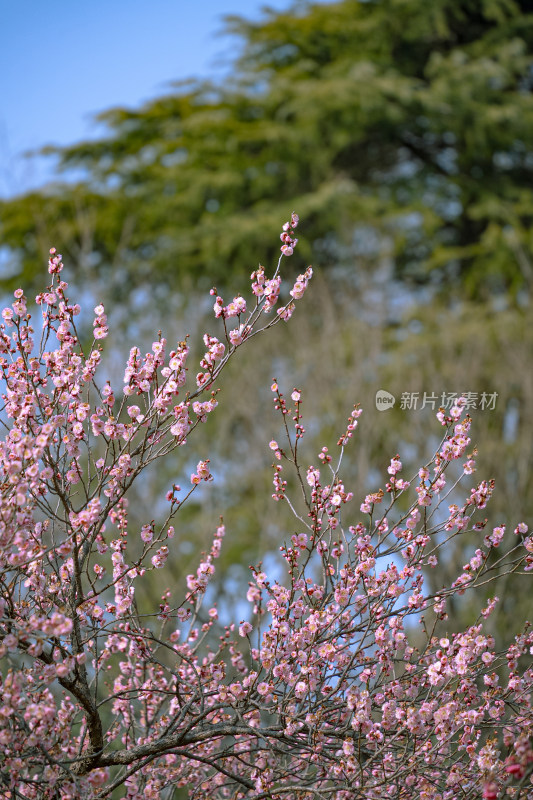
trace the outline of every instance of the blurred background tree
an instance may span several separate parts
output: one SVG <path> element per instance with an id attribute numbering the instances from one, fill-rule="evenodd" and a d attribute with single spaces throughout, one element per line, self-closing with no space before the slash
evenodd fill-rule
<path id="1" fill-rule="evenodd" d="M 51 243 L 60 249 L 79 286 L 90 295 L 118 305 L 127 347 L 164 323 L 166 331 L 180 339 L 188 325 L 203 326 L 202 292 L 216 281 L 219 290 L 241 288 L 258 261 L 271 266 L 277 258 L 279 225 L 295 209 L 302 218 L 297 254 L 289 264 L 288 282 L 311 261 L 318 275 L 289 341 L 280 329 L 265 347 L 260 339 L 226 382 L 226 408 L 204 428 L 202 445 L 218 468 L 218 489 L 183 519 L 181 563 L 196 559 L 199 544 L 215 526 L 217 510 L 227 507 L 228 538 L 225 555 L 237 585 L 246 582 L 247 565 L 292 532 L 294 524 L 269 498 L 269 451 L 265 446 L 278 424 L 269 406 L 268 385 L 275 374 L 289 392 L 295 384 L 305 391 L 310 461 L 324 443 L 334 446 L 339 425 L 356 401 L 367 409 L 346 466 L 357 497 L 382 485 L 389 457 L 402 452 L 407 473 L 426 459 L 438 430 L 430 407 L 421 408 L 424 393 L 497 393 L 496 409 L 474 412 L 473 438 L 480 451 L 478 479 L 495 477 L 500 488 L 487 513 L 493 525 L 533 518 L 529 489 L 533 419 L 531 286 L 533 279 L 533 89 L 533 2 L 511 0 L 344 0 L 329 4 L 297 2 L 282 14 L 266 9 L 260 23 L 228 17 L 226 29 L 242 42 L 229 75 L 222 83 L 188 82 L 138 109 L 114 108 L 101 114 L 108 136 L 50 152 L 59 156 L 63 180 L 0 203 L 0 237 L 10 250 L 4 289 L 40 285 L 43 261 Z M 502 587 L 501 633 L 528 608 L 517 577 Z M 399 398 L 403 392 L 420 392 L 418 410 L 376 410 L 374 393 L 383 387 Z M 479 543 L 468 537 L 450 552 L 450 570 L 460 567 Z M 139 502 L 139 517 L 155 494 L 175 476 L 157 474 Z M 479 608 L 478 602 L 457 609 L 457 625 Z M 218 590 L 231 596 L 236 584 L 229 581 Z M 428 576 L 438 587 L 442 573 Z"/>
<path id="2" fill-rule="evenodd" d="M 230 76 L 222 85 L 191 82 L 137 110 L 114 108 L 98 117 L 107 124 L 110 136 L 59 150 L 61 170 L 82 169 L 85 177 L 75 185 L 62 183 L 2 204 L 2 238 L 12 249 L 19 275 L 31 279 L 51 237 L 63 239 L 65 255 L 80 268 L 103 275 L 127 272 L 136 285 L 156 275 L 158 283 L 220 281 L 247 273 L 257 262 L 258 252 L 274 256 L 273 240 L 281 216 L 297 206 L 306 223 L 303 257 L 319 260 L 322 267 L 352 263 L 359 247 L 374 248 L 379 259 L 385 239 L 398 276 L 484 296 L 496 291 L 531 288 L 533 160 L 530 150 L 533 109 L 532 83 L 533 3 L 510 0 L 375 0 L 345 0 L 335 4 L 299 3 L 284 13 L 267 12 L 260 24 L 229 17 L 227 31 L 238 34 L 243 44 Z"/>

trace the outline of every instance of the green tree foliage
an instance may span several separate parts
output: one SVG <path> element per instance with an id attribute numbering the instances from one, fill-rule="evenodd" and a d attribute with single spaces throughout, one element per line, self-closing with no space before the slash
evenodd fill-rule
<path id="1" fill-rule="evenodd" d="M 1 238 L 12 249 L 17 282 L 32 277 L 42 251 L 53 242 L 88 275 L 101 275 L 116 291 L 157 278 L 158 284 L 198 285 L 208 273 L 223 285 L 228 272 L 249 271 L 257 265 L 257 253 L 273 255 L 272 240 L 281 216 L 297 208 L 305 222 L 303 256 L 323 266 L 349 264 L 363 251 L 379 262 L 386 251 L 401 278 L 467 290 L 471 296 L 529 289 L 533 276 L 533 160 L 529 146 L 533 121 L 533 3 L 525 0 L 343 0 L 334 4 L 297 3 L 284 14 L 267 10 L 258 24 L 237 17 L 227 18 L 227 31 L 239 37 L 240 48 L 229 78 L 221 84 L 189 82 L 137 109 L 116 108 L 99 115 L 109 135 L 57 151 L 62 170 L 81 169 L 83 177 L 76 185 L 64 183 L 2 203 Z"/>

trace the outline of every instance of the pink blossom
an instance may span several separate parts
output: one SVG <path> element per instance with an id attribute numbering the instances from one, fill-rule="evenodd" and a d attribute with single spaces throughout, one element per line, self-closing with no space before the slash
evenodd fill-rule
<path id="1" fill-rule="evenodd" d="M 281 278 L 279 276 L 271 280 L 266 281 L 263 291 L 264 303 L 263 309 L 267 314 L 275 306 L 278 300 L 281 286 Z"/>
<path id="2" fill-rule="evenodd" d="M 141 530 L 141 538 L 144 542 L 148 543 L 152 541 L 153 537 L 153 529 L 152 525 L 144 525 Z"/>
<path id="3" fill-rule="evenodd" d="M 386 469 L 390 475 L 396 475 L 402 468 L 402 463 L 399 458 L 399 456 L 395 456 L 395 458 L 391 460 L 390 466 Z"/>
<path id="4" fill-rule="evenodd" d="M 285 321 L 288 321 L 292 316 L 295 310 L 295 305 L 293 302 L 289 302 L 286 306 L 277 310 L 278 316 Z"/>
<path id="5" fill-rule="evenodd" d="M 235 347 L 243 343 L 243 342 L 250 333 L 252 329 L 247 325 L 241 324 L 238 328 L 230 331 L 229 333 L 229 337 L 231 344 Z"/>
<path id="6" fill-rule="evenodd" d="M 252 625 L 248 622 L 242 622 L 239 628 L 239 635 L 242 637 L 246 637 L 252 630 Z"/>

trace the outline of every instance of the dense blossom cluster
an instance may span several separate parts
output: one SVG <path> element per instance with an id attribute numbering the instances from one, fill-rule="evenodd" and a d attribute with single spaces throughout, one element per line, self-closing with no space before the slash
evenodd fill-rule
<path id="1" fill-rule="evenodd" d="M 415 800 L 472 800 L 533 795 L 532 631 L 519 631 L 507 652 L 497 652 L 483 622 L 498 609 L 497 597 L 487 603 L 474 626 L 454 635 L 446 633 L 448 599 L 490 579 L 488 556 L 503 544 L 503 526 L 481 534 L 487 523 L 475 516 L 486 505 L 493 487 L 482 481 L 461 504 L 449 502 L 448 467 L 458 461 L 467 477 L 475 471 L 475 453 L 468 453 L 470 423 L 460 399 L 449 413 L 438 412 L 445 433 L 432 461 L 406 480 L 399 454 L 390 459 L 384 487 L 368 494 L 358 506 L 339 474 L 343 451 L 356 432 L 362 409 L 354 407 L 333 454 L 324 446 L 313 464 L 301 464 L 303 394 L 295 388 L 287 402 L 276 381 L 271 385 L 285 431 L 283 447 L 273 438 L 275 500 L 291 504 L 298 528 L 280 549 L 286 576 L 273 581 L 260 566 L 254 567 L 247 595 L 250 615 L 217 631 L 218 609 L 202 607 L 226 530 L 221 522 L 182 599 L 165 592 L 157 609 L 139 609 L 136 590 L 145 575 L 163 568 L 171 552 L 175 517 L 186 498 L 212 477 L 208 458 L 200 460 L 183 495 L 178 485 L 168 491 L 168 518 L 137 527 L 128 520 L 128 493 L 149 463 L 188 443 L 191 434 L 217 406 L 216 383 L 222 369 L 242 342 L 291 314 L 312 276 L 310 267 L 293 285 L 290 302 L 269 318 L 283 288 L 278 268 L 270 280 L 261 266 L 252 275 L 252 308 L 239 294 L 227 306 L 217 292 L 214 310 L 224 335 L 205 335 L 199 373 L 187 389 L 188 343 L 182 341 L 169 351 L 161 336 L 144 357 L 136 346 L 130 350 L 122 388 L 96 380 L 108 322 L 102 305 L 95 308 L 93 345 L 85 354 L 74 321 L 81 309 L 67 299 L 60 256 L 52 250 L 49 266 L 53 284 L 36 299 L 42 310 L 42 333 L 37 339 L 22 290 L 3 313 L 0 346 L 6 437 L 0 445 L 0 655 L 2 659 L 0 721 L 0 797 L 32 800 L 171 797 L 173 787 L 186 787 L 191 797 L 285 800 Z M 453 584 L 432 595 L 425 590 L 424 571 L 437 565 L 451 536 L 476 534 L 477 549 Z M 533 539 L 524 523 L 516 525 L 512 569 L 533 570 Z M 282 254 L 292 254 L 297 216 L 293 215 L 282 232 Z M 296 474 L 300 498 L 289 497 L 289 470 Z"/>

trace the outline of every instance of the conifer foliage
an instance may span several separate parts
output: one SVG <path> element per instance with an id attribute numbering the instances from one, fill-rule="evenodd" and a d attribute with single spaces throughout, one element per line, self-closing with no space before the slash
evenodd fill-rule
<path id="1" fill-rule="evenodd" d="M 333 3 L 297 3 L 286 12 L 268 11 L 257 24 L 238 18 L 227 19 L 227 30 L 240 38 L 239 54 L 223 84 L 191 80 L 138 109 L 114 108 L 99 115 L 109 133 L 100 139 L 50 151 L 59 157 L 61 167 L 83 177 L 75 186 L 67 182 L 2 203 L 1 241 L 12 249 L 13 290 L 23 279 L 25 286 L 52 241 L 60 241 L 72 267 L 115 284 L 117 293 L 133 283 L 149 284 L 154 273 L 161 283 L 203 282 L 208 275 L 220 285 L 229 278 L 228 269 L 243 277 L 255 263 L 254 247 L 274 258 L 272 242 L 278 224 L 280 203 L 299 208 L 309 226 L 303 248 L 304 257 L 322 265 L 351 264 L 359 251 L 380 260 L 384 247 L 401 278 L 464 290 L 474 297 L 531 289 L 533 253 L 531 214 L 533 174 L 529 135 L 533 125 L 533 7 L 523 0 L 343 0 Z"/>

